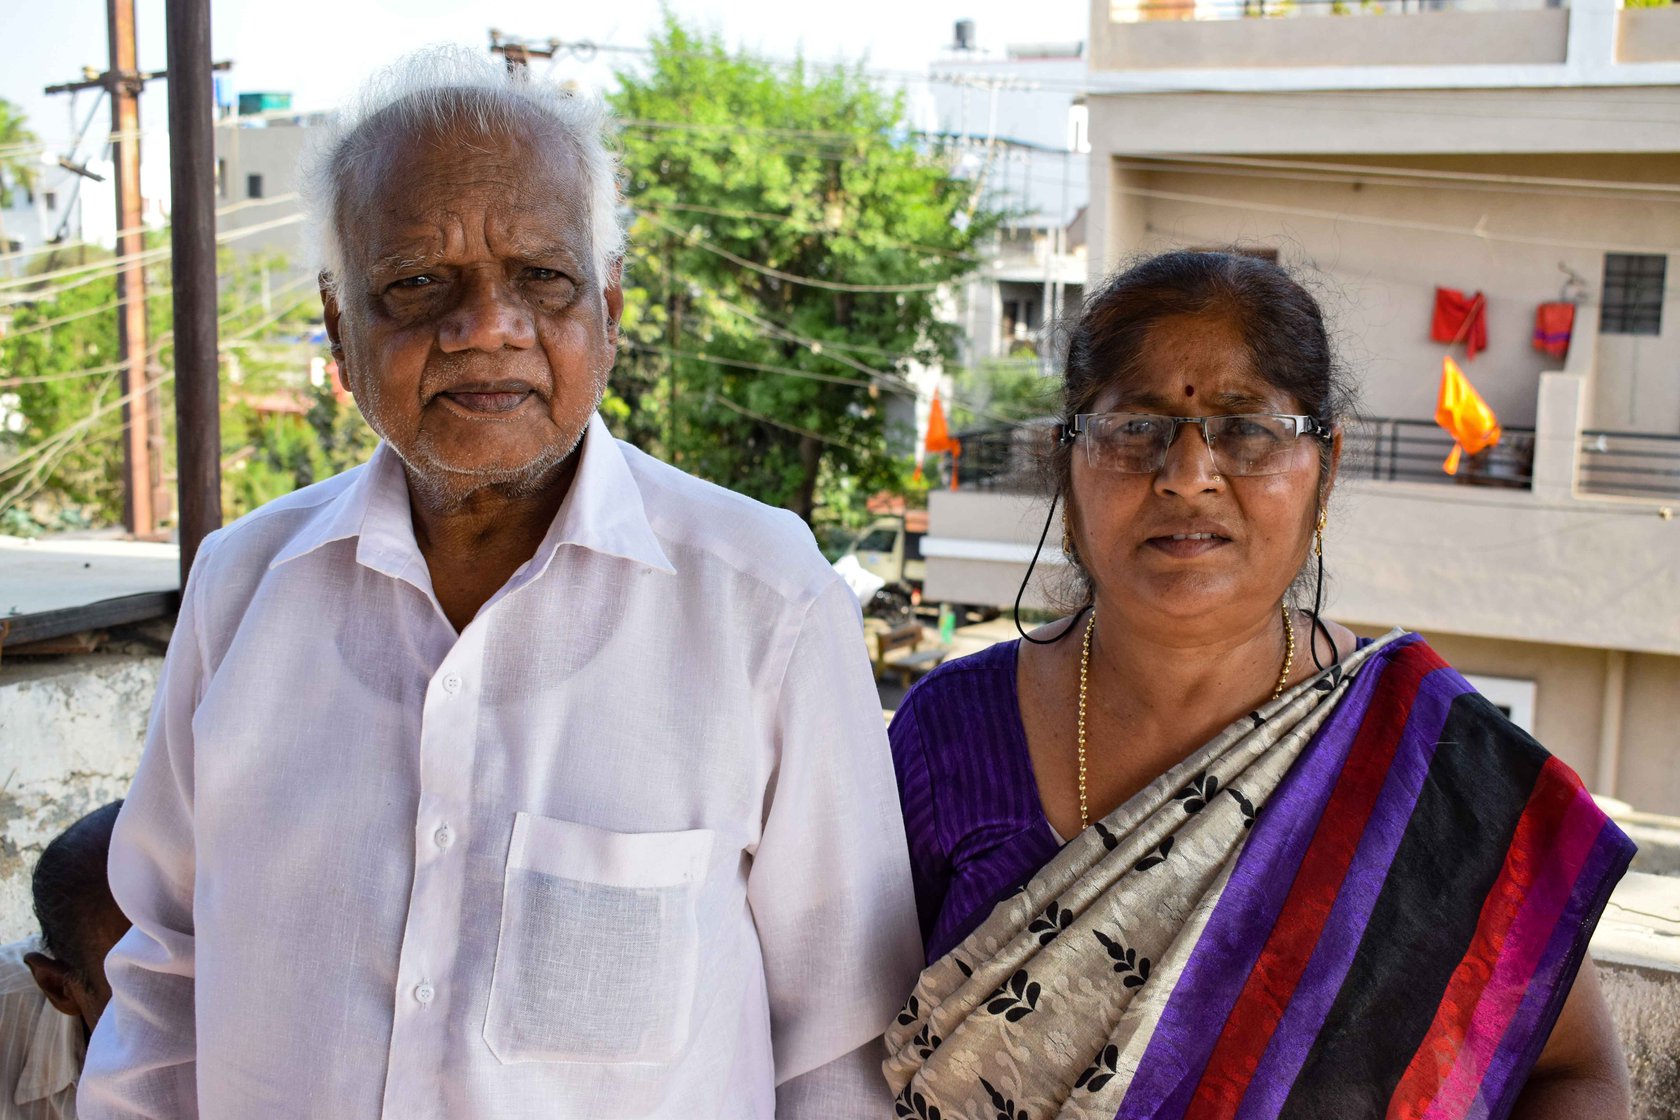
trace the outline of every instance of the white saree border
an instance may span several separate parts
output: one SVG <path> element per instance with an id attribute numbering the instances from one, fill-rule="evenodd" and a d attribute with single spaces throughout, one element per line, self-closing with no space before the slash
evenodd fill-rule
<path id="1" fill-rule="evenodd" d="M 924 970 L 904 1009 L 886 1032 L 886 1072 L 900 1120 L 1112 1120 L 1180 978 L 1221 897 L 1257 814 L 1346 692 L 1349 679 L 1361 664 L 1404 633 L 1398 628 L 1235 723 L 1064 846 L 1019 892 L 999 902 L 985 921 L 956 948 Z"/>

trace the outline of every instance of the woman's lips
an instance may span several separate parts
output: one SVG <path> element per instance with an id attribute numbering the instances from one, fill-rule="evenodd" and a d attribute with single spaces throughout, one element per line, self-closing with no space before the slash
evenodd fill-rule
<path id="1" fill-rule="evenodd" d="M 1212 552 L 1229 544 L 1230 539 L 1214 533 L 1184 533 L 1149 538 L 1146 542 L 1148 546 L 1175 558 L 1190 559 Z"/>

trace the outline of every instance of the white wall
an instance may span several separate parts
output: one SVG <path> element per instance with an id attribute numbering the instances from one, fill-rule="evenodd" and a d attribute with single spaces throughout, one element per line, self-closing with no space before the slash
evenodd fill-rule
<path id="1" fill-rule="evenodd" d="M 125 795 L 136 766 L 162 664 L 162 657 L 97 654 L 79 657 L 8 660 L 0 674 L 0 904 L 0 943 L 15 940 L 34 930 L 29 877 L 44 846 L 64 828 L 98 806 Z"/>

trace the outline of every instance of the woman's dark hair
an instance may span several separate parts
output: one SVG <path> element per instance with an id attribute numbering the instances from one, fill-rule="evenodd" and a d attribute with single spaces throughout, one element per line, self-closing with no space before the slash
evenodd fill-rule
<path id="1" fill-rule="evenodd" d="M 33 905 L 46 954 L 69 968 L 84 985 L 89 985 L 96 961 L 87 960 L 87 928 L 115 906 L 108 883 L 107 862 L 112 831 L 122 800 L 102 806 L 78 820 L 49 843 L 35 866 L 32 878 Z"/>
<path id="2" fill-rule="evenodd" d="M 1107 278 L 1088 298 L 1067 333 L 1062 422 L 1069 425 L 1075 415 L 1087 412 L 1106 390 L 1135 376 L 1149 331 L 1162 320 L 1179 315 L 1211 315 L 1236 323 L 1246 344 L 1253 374 L 1297 400 L 1300 410 L 1333 427 L 1352 413 L 1353 394 L 1350 380 L 1334 358 L 1319 303 L 1286 270 L 1271 261 L 1238 253 L 1177 250 L 1149 257 Z M 1048 461 L 1056 494 L 1070 495 L 1073 442 L 1057 442 Z M 1088 604 L 1091 593 L 1088 577 L 1075 556 L 1068 556 L 1074 585 L 1064 597 Z M 1331 451 L 1329 441 L 1321 442 L 1321 471 L 1329 471 Z"/>

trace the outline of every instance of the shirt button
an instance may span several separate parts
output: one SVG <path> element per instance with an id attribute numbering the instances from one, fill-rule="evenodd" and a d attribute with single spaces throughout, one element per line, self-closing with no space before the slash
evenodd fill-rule
<path id="1" fill-rule="evenodd" d="M 462 685 L 462 679 L 460 675 L 455 673 L 450 673 L 443 678 L 441 683 L 444 690 L 448 693 L 453 695 L 459 691 Z"/>
<path id="2" fill-rule="evenodd" d="M 435 998 L 435 989 L 428 983 L 423 983 L 416 986 L 414 990 L 414 998 L 423 1005 L 428 1004 Z"/>
<path id="3" fill-rule="evenodd" d="M 434 840 L 438 848 L 443 849 L 447 849 L 453 841 L 454 837 L 451 829 L 446 825 L 439 827 L 434 833 Z"/>

